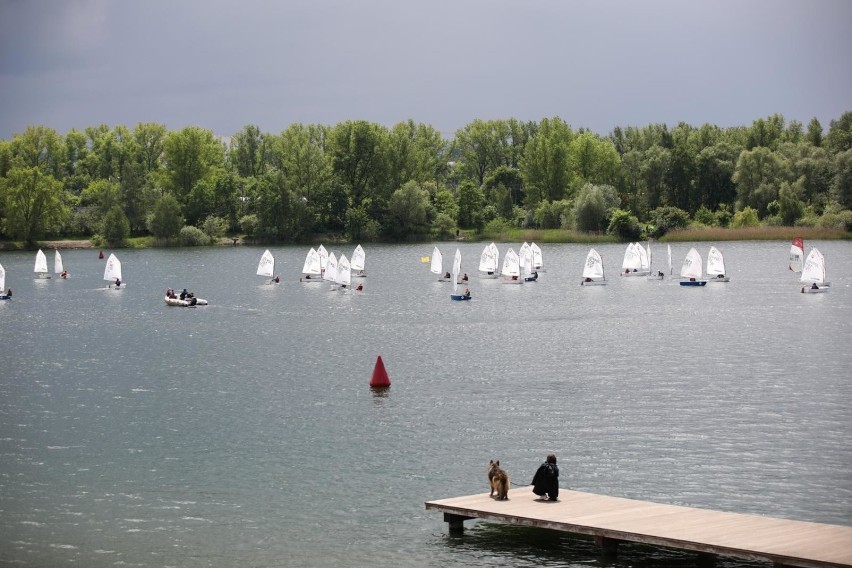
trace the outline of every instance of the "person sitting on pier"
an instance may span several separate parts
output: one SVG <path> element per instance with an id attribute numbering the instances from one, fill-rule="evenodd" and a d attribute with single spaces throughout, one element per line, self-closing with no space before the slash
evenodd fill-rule
<path id="1" fill-rule="evenodd" d="M 537 470 L 532 481 L 533 486 L 533 493 L 550 501 L 557 501 L 559 492 L 558 479 L 559 471 L 555 454 L 549 454 L 546 459 Z"/>

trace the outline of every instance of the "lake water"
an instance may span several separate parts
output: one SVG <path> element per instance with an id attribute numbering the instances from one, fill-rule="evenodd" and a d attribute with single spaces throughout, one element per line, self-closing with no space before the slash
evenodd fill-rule
<path id="1" fill-rule="evenodd" d="M 272 247 L 281 284 L 268 286 L 255 273 L 263 248 L 119 250 L 126 290 L 105 290 L 98 250 L 62 251 L 70 279 L 35 280 L 32 252 L 0 253 L 15 299 L 0 304 L 0 566 L 273 566 L 599 566 L 592 543 L 553 532 L 469 521 L 464 538 L 449 538 L 442 515 L 424 510 L 424 501 L 488 491 L 486 464 L 498 458 L 517 484 L 526 484 L 549 451 L 559 456 L 561 487 L 653 501 L 848 525 L 852 517 L 852 242 L 815 242 L 827 259 L 830 293 L 799 294 L 798 276 L 787 270 L 788 242 L 720 243 L 732 280 L 699 288 L 618 276 L 624 245 L 597 245 L 611 274 L 608 287 L 578 286 L 588 245 L 542 245 L 545 267 L 538 282 L 512 286 L 474 276 L 483 243 L 462 243 L 463 269 L 472 276 L 473 302 L 450 302 L 450 283 L 438 283 L 421 259 L 434 245 L 367 245 L 365 291 L 345 294 L 298 281 L 307 247 Z M 628 548 L 612 566 L 689 566 L 693 558 L 686 554 Z M 191 289 L 211 305 L 194 309 L 166 307 L 162 294 L 167 287 Z M 393 385 L 382 395 L 367 388 L 377 356 L 381 354 Z M 654 245 L 654 269 L 663 268 L 665 245 Z M 691 245 L 672 245 L 677 267 Z M 457 245 L 441 243 L 446 261 Z M 327 248 L 351 256 L 351 246 Z M 709 243 L 695 244 L 705 258 Z M 725 560 L 721 566 L 752 566 Z"/>

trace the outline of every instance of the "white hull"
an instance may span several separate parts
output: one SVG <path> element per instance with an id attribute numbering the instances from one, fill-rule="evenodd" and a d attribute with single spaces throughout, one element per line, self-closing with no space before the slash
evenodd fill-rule
<path id="1" fill-rule="evenodd" d="M 605 280 L 593 280 L 589 281 L 583 280 L 580 283 L 581 286 L 600 286 L 607 285 L 607 281 Z"/>
<path id="2" fill-rule="evenodd" d="M 650 275 L 650 271 L 645 271 L 637 270 L 639 271 L 623 272 L 622 271 L 621 276 L 627 277 L 631 277 L 644 276 L 646 277 Z"/>
<path id="3" fill-rule="evenodd" d="M 496 272 L 489 273 L 485 272 L 479 272 L 479 277 L 483 279 L 497 279 L 498 277 L 498 273 Z"/>
<path id="4" fill-rule="evenodd" d="M 520 277 L 512 278 L 514 277 L 505 277 L 505 276 L 501 278 L 501 282 L 505 284 L 522 284 L 524 280 Z"/>
<path id="5" fill-rule="evenodd" d="M 182 300 L 179 298 L 169 298 L 167 295 L 164 299 L 165 303 L 170 306 L 181 307 L 192 307 L 192 304 L 190 300 Z M 204 306 L 209 305 L 207 301 L 203 299 L 197 298 L 195 305 Z"/>
<path id="6" fill-rule="evenodd" d="M 829 291 L 829 287 L 825 286 L 826 287 L 813 288 L 810 286 L 803 286 L 801 289 L 801 293 L 806 293 L 810 294 L 819 293 L 824 293 Z"/>
<path id="7" fill-rule="evenodd" d="M 723 277 L 712 277 L 708 278 L 708 282 L 728 282 L 730 281 L 730 277 L 725 276 Z"/>

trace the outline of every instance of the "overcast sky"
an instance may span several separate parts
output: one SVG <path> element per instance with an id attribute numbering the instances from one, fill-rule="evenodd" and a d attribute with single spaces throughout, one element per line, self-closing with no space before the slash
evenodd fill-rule
<path id="1" fill-rule="evenodd" d="M 573 126 L 608 134 L 616 126 L 642 126 L 653 123 L 736 126 L 776 113 L 806 124 L 816 116 L 827 132 L 829 121 L 852 109 L 852 0 L 419 0 L 142 0 L 0 0 L 0 138 L 9 139 L 30 125 L 46 125 L 62 133 L 100 124 L 134 126 L 140 122 L 158 122 L 173 131 L 194 124 L 228 136 L 253 123 L 265 132 L 279 133 L 293 122 L 331 124 L 359 118 L 389 126 L 409 119 L 431 125 L 448 137 L 472 120 L 516 118 L 523 121 L 559 116 Z"/>

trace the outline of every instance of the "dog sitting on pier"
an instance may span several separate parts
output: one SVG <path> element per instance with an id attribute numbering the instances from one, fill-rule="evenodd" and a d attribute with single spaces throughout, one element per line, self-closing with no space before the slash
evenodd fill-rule
<path id="1" fill-rule="evenodd" d="M 509 481 L 509 477 L 505 470 L 501 469 L 499 461 L 490 460 L 488 468 L 488 475 L 491 491 L 490 496 L 494 497 L 495 491 L 497 495 L 495 499 L 502 500 L 508 500 Z"/>

